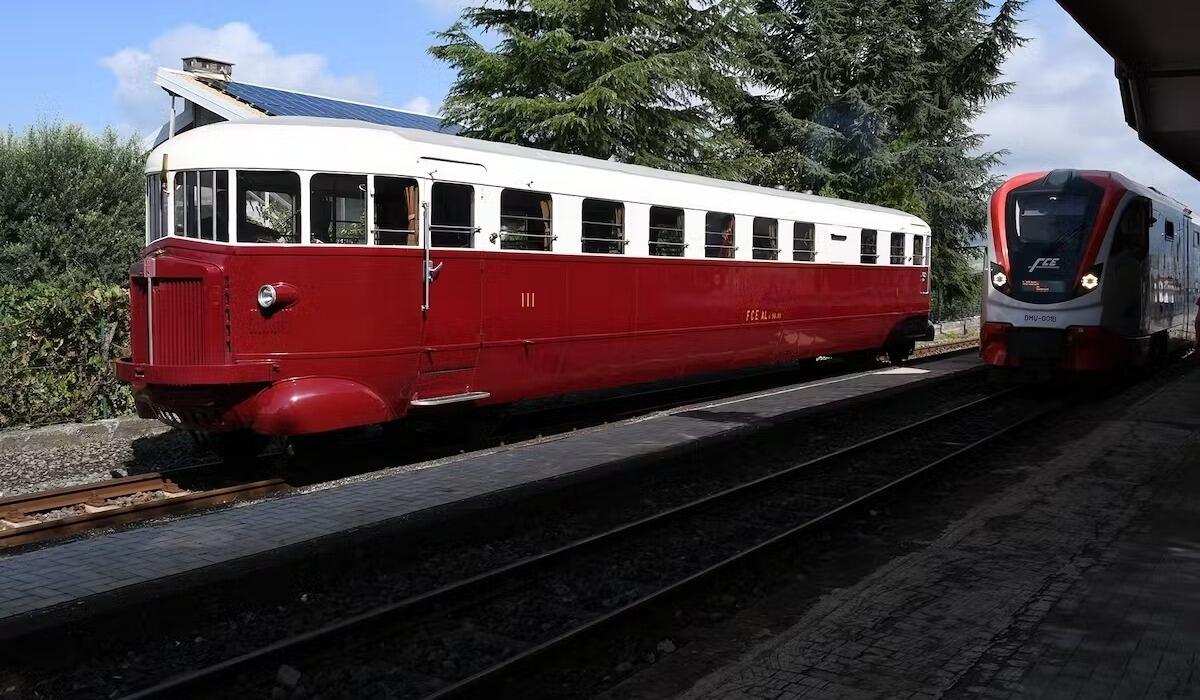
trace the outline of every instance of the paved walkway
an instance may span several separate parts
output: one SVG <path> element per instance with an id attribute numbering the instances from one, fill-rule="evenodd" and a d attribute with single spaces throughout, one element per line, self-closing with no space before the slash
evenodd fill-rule
<path id="1" fill-rule="evenodd" d="M 1133 698 L 1200 697 L 1200 371 L 1194 371 L 1136 405 L 1100 416 L 1088 436 L 1068 442 L 1027 480 L 1009 487 L 948 528 L 929 547 L 898 558 L 857 584 L 824 597 L 798 624 L 748 654 L 741 662 L 708 676 L 684 695 L 688 698 Z"/>
<path id="2" fill-rule="evenodd" d="M 50 610 L 75 614 L 112 602 L 113 595 L 128 596 L 132 586 L 178 585 L 180 576 L 204 573 L 219 565 L 225 571 L 265 553 L 306 546 L 317 541 L 330 542 L 351 531 L 396 523 L 417 513 L 517 489 L 530 489 L 629 461 L 654 458 L 732 436 L 799 413 L 937 377 L 944 377 L 978 367 L 977 357 L 961 356 L 912 367 L 864 372 L 683 408 L 504 450 L 472 455 L 433 467 L 378 478 L 67 543 L 0 559 L 0 639 L 48 622 L 41 613 Z"/>

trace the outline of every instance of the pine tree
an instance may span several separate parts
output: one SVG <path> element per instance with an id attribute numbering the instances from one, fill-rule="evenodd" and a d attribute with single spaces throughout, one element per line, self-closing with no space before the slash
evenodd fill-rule
<path id="1" fill-rule="evenodd" d="M 741 0 L 731 2 L 675 0 L 499 0 L 495 7 L 484 5 L 466 9 L 460 21 L 438 36 L 441 42 L 429 51 L 459 72 L 443 108 L 447 119 L 466 126 L 465 135 L 661 168 L 740 180 L 754 164 L 752 154 L 736 131 L 730 129 L 716 105 L 732 102 L 742 89 L 736 76 L 746 70 L 743 56 L 733 49 L 758 32 L 755 16 Z M 486 46 L 471 33 L 485 32 L 500 38 L 494 49 Z"/>
<path id="2" fill-rule="evenodd" d="M 1010 51 L 1024 41 L 1015 30 L 1024 0 L 1003 0 L 998 8 L 983 0 L 764 0 L 759 9 L 769 21 L 764 38 L 766 60 L 758 60 L 753 77 L 768 89 L 730 107 L 742 135 L 764 154 L 767 163 L 753 178 L 757 183 L 892 206 L 923 216 L 935 233 L 934 286 L 945 300 L 977 295 L 965 252 L 972 238 L 986 227 L 986 197 L 995 184 L 991 172 L 1002 154 L 981 152 L 982 137 L 970 127 L 987 102 L 1007 94 L 1012 86 L 1000 81 L 1002 63 Z"/>

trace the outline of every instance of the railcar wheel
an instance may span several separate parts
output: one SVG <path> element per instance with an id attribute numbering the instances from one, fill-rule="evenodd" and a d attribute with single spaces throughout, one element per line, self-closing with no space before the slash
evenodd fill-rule
<path id="1" fill-rule="evenodd" d="M 263 435 L 247 430 L 240 430 L 231 432 L 206 434 L 203 438 L 203 443 L 205 447 L 214 453 L 226 464 L 253 459 L 260 455 L 271 440 L 270 436 Z"/>
<path id="2" fill-rule="evenodd" d="M 915 342 L 910 342 L 889 346 L 886 350 L 888 359 L 894 366 L 901 366 L 907 362 L 915 349 Z"/>

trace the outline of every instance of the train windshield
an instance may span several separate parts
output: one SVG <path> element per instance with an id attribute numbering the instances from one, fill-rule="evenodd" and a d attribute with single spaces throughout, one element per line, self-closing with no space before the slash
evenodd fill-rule
<path id="1" fill-rule="evenodd" d="M 1054 303 L 1069 299 L 1074 291 L 1075 277 L 1093 231 L 1103 192 L 1102 188 L 1077 176 L 1051 178 L 1052 175 L 1016 189 L 1009 194 L 1006 204 L 1006 234 L 1010 265 L 1011 295 L 1020 300 L 1038 303 Z"/>

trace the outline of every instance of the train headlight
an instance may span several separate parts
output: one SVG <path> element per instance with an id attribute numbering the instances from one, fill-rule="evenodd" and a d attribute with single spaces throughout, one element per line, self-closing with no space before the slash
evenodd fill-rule
<path id="1" fill-rule="evenodd" d="M 1102 272 L 1103 268 L 1103 263 L 1095 265 L 1086 271 L 1080 278 L 1075 290 L 1075 297 L 1087 294 L 1098 288 L 1103 276 Z"/>
<path id="2" fill-rule="evenodd" d="M 994 288 L 1000 292 L 1005 294 L 1009 294 L 1009 284 L 1010 280 L 1006 271 L 999 263 L 991 262 L 990 267 L 990 281 Z"/>
<path id="3" fill-rule="evenodd" d="M 274 286 L 268 284 L 260 287 L 257 294 L 257 304 L 264 310 L 271 308 L 276 303 L 277 297 L 276 290 Z"/>
<path id="4" fill-rule="evenodd" d="M 1008 280 L 1006 274 L 1002 271 L 998 271 L 993 274 L 992 279 L 993 285 L 999 288 L 1003 287 L 1007 284 Z"/>
<path id="5" fill-rule="evenodd" d="M 1099 279 L 1095 274 L 1087 273 L 1081 279 L 1080 284 L 1084 289 L 1089 290 L 1095 289 L 1099 283 Z"/>

